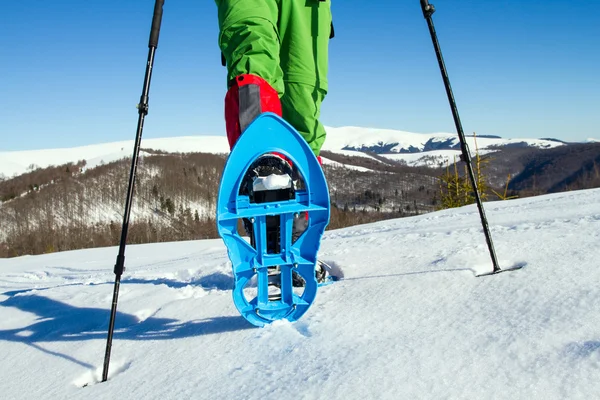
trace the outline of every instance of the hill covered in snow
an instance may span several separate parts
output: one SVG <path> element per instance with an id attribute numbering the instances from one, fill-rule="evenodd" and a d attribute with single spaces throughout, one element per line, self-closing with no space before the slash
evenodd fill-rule
<path id="1" fill-rule="evenodd" d="M 238 315 L 231 298 L 232 279 L 229 261 L 221 239 L 129 246 L 126 253 L 126 271 L 122 280 L 109 380 L 99 384 L 114 280 L 113 268 L 118 248 L 112 247 L 0 260 L 0 370 L 3 398 L 15 399 L 61 398 L 228 399 L 326 398 L 331 399 L 593 399 L 600 390 L 598 371 L 600 364 L 600 271 L 597 266 L 600 231 L 600 190 L 595 189 L 485 204 L 493 238 L 501 266 L 524 265 L 522 270 L 476 278 L 475 273 L 492 269 L 476 207 L 472 206 L 326 232 L 319 257 L 341 268 L 345 279 L 319 290 L 315 303 L 297 323 L 277 322 L 265 328 L 255 328 Z"/>
<path id="2" fill-rule="evenodd" d="M 354 127 L 344 127 L 340 128 L 327 128 L 328 137 L 323 149 L 331 151 L 350 150 L 380 154 L 398 153 L 396 154 L 426 152 L 440 150 L 460 150 L 460 142 L 457 134 L 447 133 L 436 133 L 426 134 L 384 129 L 378 129 Z M 496 147 L 525 147 L 552 148 L 565 144 L 557 140 L 539 139 L 505 139 L 493 136 L 484 136 L 476 137 L 472 135 L 467 135 L 467 142 L 470 148 L 475 148 L 475 140 L 479 149 L 484 150 Z"/>
<path id="3" fill-rule="evenodd" d="M 447 161 L 453 162 L 454 156 L 459 155 L 460 145 L 457 134 L 443 133 L 424 134 L 392 130 L 350 127 L 332 128 L 326 127 L 328 135 L 323 150 L 341 154 L 370 157 L 365 153 L 374 153 L 384 155 L 391 155 L 390 160 L 403 160 L 410 165 L 425 165 L 436 166 Z M 45 167 L 86 160 L 89 168 L 125 157 L 130 157 L 133 149 L 134 140 L 116 142 L 69 148 L 4 152 L 0 152 L 0 175 L 10 177 L 24 173 L 33 167 Z M 173 153 L 201 152 L 219 154 L 227 154 L 229 150 L 225 136 L 193 136 L 142 140 L 141 148 Z M 487 137 L 477 137 L 477 147 L 483 151 L 506 147 L 554 148 L 565 144 L 559 141 L 538 139 L 507 139 Z M 475 139 L 471 136 L 467 139 L 471 151 L 475 151 Z M 422 153 L 422 157 L 414 156 Z"/>

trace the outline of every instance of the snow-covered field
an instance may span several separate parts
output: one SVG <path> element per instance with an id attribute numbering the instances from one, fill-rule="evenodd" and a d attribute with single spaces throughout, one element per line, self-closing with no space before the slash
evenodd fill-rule
<path id="1" fill-rule="evenodd" d="M 112 294 L 116 248 L 95 249 L 0 260 L 0 371 L 3 399 L 290 399 L 594 399 L 600 392 L 600 270 L 598 266 L 598 243 L 600 239 L 600 190 L 585 190 L 503 202 L 485 203 L 501 266 L 525 265 L 521 270 L 477 278 L 474 273 L 492 269 L 475 206 L 326 232 L 319 257 L 342 268 L 345 279 L 320 289 L 314 305 L 297 323 L 277 322 L 265 328 L 255 328 L 238 315 L 231 298 L 232 277 L 222 240 L 140 245 L 127 247 L 126 271 L 122 282 L 109 382 L 99 384 Z"/>

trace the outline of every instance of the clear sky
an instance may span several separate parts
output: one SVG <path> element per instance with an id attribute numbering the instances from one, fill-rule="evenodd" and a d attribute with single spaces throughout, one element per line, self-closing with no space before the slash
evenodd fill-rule
<path id="1" fill-rule="evenodd" d="M 137 122 L 137 105 L 142 89 L 154 0 L 101 1 L 97 0 L 22 0 L 2 2 L 0 17 L 0 151 L 66 147 L 133 139 Z M 466 133 L 533 138 L 550 137 L 577 142 L 592 137 L 600 139 L 600 0 L 557 0 L 535 1 L 511 0 L 430 0 L 438 8 L 433 17 L 462 120 Z M 336 37 L 330 43 L 329 93 L 322 108 L 322 122 L 329 126 L 356 126 L 405 130 L 415 132 L 456 132 L 427 27 L 418 0 L 333 0 L 332 6 Z M 166 0 L 150 95 L 150 109 L 144 128 L 144 138 L 207 134 L 224 135 L 223 100 L 225 93 L 225 68 L 221 66 L 217 40 L 218 30 L 214 0 Z"/>

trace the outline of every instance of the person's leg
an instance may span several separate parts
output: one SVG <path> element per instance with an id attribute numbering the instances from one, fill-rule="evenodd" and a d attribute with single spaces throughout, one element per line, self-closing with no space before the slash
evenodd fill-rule
<path id="1" fill-rule="evenodd" d="M 328 54 L 329 39 L 332 32 L 330 0 L 323 1 L 315 0 L 280 0 L 280 12 L 278 26 L 281 45 L 280 62 L 283 73 L 284 93 L 281 99 L 283 118 L 295 128 L 305 139 L 317 157 L 325 140 L 326 133 L 322 124 L 319 120 L 321 104 L 327 92 Z M 304 233 L 309 223 L 308 213 L 304 213 L 294 220 L 293 229 L 294 242 Z M 326 275 L 319 264 L 316 267 L 316 275 L 318 282 L 324 281 Z M 299 275 L 295 284 L 299 286 L 305 284 Z"/>
<path id="2" fill-rule="evenodd" d="M 216 0 L 219 20 L 219 46 L 226 61 L 228 90 L 225 100 L 225 111 L 226 127 L 230 148 L 232 148 L 242 132 L 260 113 L 269 111 L 281 115 L 281 104 L 279 98 L 284 93 L 283 75 L 279 60 L 280 46 L 277 24 L 279 12 L 277 0 Z"/>
<path id="3" fill-rule="evenodd" d="M 284 88 L 284 93 L 281 98 L 283 118 L 298 130 L 309 144 L 315 154 L 318 155 L 325 140 L 326 133 L 322 124 L 319 120 L 321 104 L 327 92 L 328 54 L 329 39 L 331 32 L 331 0 L 324 1 L 314 0 L 279 0 L 280 8 L 278 27 L 281 45 L 280 58 L 280 63 L 283 74 Z"/>
<path id="4" fill-rule="evenodd" d="M 322 145 L 323 146 L 326 136 L 325 128 L 320 121 L 320 110 L 321 104 L 326 94 L 325 90 L 302 83 L 286 82 L 285 87 L 286 92 L 281 99 L 283 118 L 288 122 L 304 137 L 316 156 L 319 156 Z"/>

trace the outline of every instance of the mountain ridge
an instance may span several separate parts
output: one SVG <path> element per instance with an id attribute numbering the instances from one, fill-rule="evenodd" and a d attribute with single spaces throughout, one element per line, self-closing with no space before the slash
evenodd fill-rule
<path id="1" fill-rule="evenodd" d="M 373 153 L 383 155 L 411 155 L 433 151 L 446 150 L 450 152 L 444 155 L 445 160 L 451 160 L 461 146 L 457 134 L 445 133 L 416 133 L 398 130 L 354 127 L 326 127 L 328 135 L 322 150 L 338 153 L 355 152 L 359 156 L 363 153 Z M 0 152 L 0 176 L 7 178 L 21 174 L 37 167 L 45 167 L 84 160 L 96 165 L 113 161 L 119 158 L 129 157 L 133 149 L 134 139 L 121 141 L 93 144 L 78 147 L 35 150 L 7 151 Z M 183 136 L 167 138 L 143 138 L 141 148 L 174 153 L 203 152 L 217 154 L 227 154 L 229 150 L 226 136 L 202 135 L 200 136 Z M 474 136 L 469 134 L 466 138 L 470 149 L 491 150 L 505 146 L 548 148 L 566 145 L 566 142 L 546 139 L 505 139 L 491 135 Z M 417 160 L 407 161 L 411 165 L 428 165 L 428 163 Z"/>

